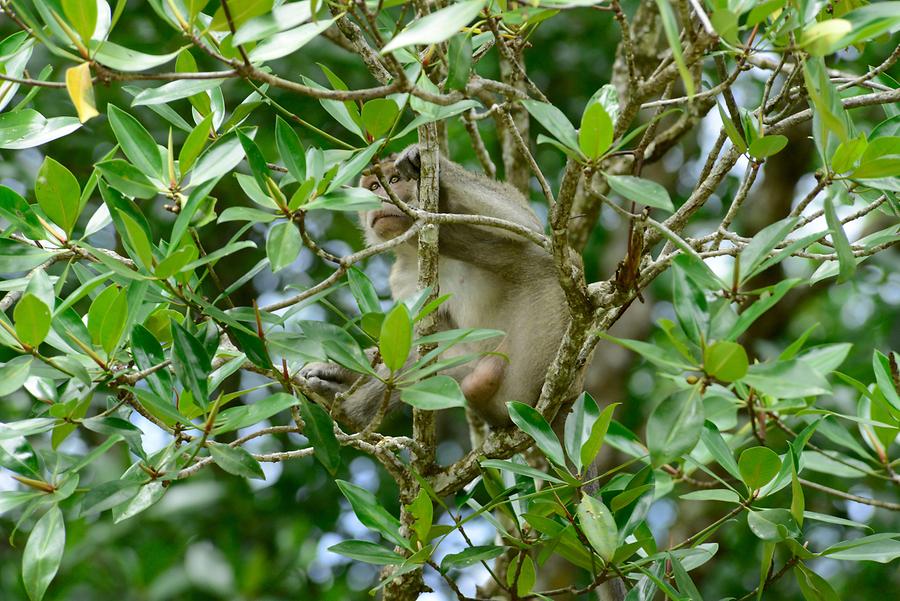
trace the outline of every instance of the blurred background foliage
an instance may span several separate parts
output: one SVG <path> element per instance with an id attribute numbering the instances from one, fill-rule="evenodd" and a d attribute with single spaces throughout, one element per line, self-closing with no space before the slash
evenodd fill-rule
<path id="1" fill-rule="evenodd" d="M 160 503 L 138 518 L 113 525 L 110 514 L 68 522 L 66 555 L 46 599 L 70 601 L 224 599 L 351 601 L 365 598 L 376 577 L 375 567 L 345 559 L 324 549 L 342 539 L 372 536 L 356 520 L 330 476 L 310 457 L 281 464 L 265 464 L 267 480 L 250 482 L 211 468 L 183 483 L 175 483 Z M 870 381 L 872 349 L 900 349 L 900 257 L 895 249 L 866 261 L 854 281 L 839 286 L 832 280 L 796 290 L 754 326 L 746 346 L 762 359 L 776 354 L 815 323 L 807 345 L 849 341 L 855 344 L 841 370 L 862 381 Z M 599 83 L 609 81 L 619 33 L 609 12 L 584 10 L 563 14 L 542 24 L 531 37 L 533 49 L 525 54 L 531 79 L 575 122 Z M 814 186 L 815 153 L 808 128 L 793 132 L 790 149 L 767 163 L 749 201 L 755 208 L 736 229 L 747 237 L 787 214 L 794 202 Z M 657 397 L 653 371 L 611 343 L 600 343 L 588 379 L 588 390 L 602 403 L 624 401 L 615 415 L 623 424 L 639 432 Z M 96 118 L 77 133 L 35 149 L 0 152 L 0 183 L 28 195 L 45 154 L 61 159 L 82 182 L 114 143 L 106 118 Z M 761 544 L 741 522 L 719 531 L 719 559 L 696 570 L 694 578 L 707 598 L 721 598 L 756 586 Z M 719 126 L 716 111 L 659 162 L 646 167 L 644 176 L 664 184 L 678 206 L 696 180 Z M 810 564 L 848 599 L 885 599 L 900 589 L 900 570 L 872 562 L 839 562 L 823 558 Z M 275 71 L 297 79 L 300 74 L 327 83 L 317 63 L 326 64 L 353 89 L 375 84 L 357 57 L 320 38 L 298 53 L 271 64 Z M 237 306 L 271 303 L 285 284 L 305 287 L 324 278 L 332 269 L 304 248 L 295 264 L 275 275 L 265 269 L 232 296 Z M 115 34 L 132 48 L 156 54 L 178 50 L 183 40 L 159 25 L 149 4 L 131 0 Z M 680 539 L 717 517 L 715 505 L 662 500 L 651 509 L 648 520 L 659 543 Z M 624 253 L 625 225 L 614 213 L 603 214 L 584 252 L 588 282 L 608 277 Z M 665 276 L 654 283 L 644 305 L 635 304 L 611 333 L 631 338 L 653 338 L 652 322 L 673 316 L 670 280 Z M 323 211 L 309 215 L 308 227 L 327 250 L 343 254 L 362 245 L 353 215 Z M 393 481 L 369 459 L 345 448 L 340 477 L 377 491 L 380 502 L 396 515 L 399 506 Z M 0 600 L 25 599 L 19 570 L 24 536 L 13 531 L 16 518 L 0 515 L 0 533 L 12 546 L 0 545 Z M 807 509 L 870 524 L 877 531 L 898 528 L 896 513 L 826 497 L 807 499 Z M 271 99 L 337 137 L 347 136 L 315 100 L 271 89 Z M 443 463 L 459 458 L 469 445 L 463 413 L 449 412 L 441 418 L 439 460 Z M 233 255 L 217 269 L 227 286 L 264 258 L 265 225 L 258 225 L 250 235 L 259 248 Z M 700 229 L 721 218 L 724 199 L 734 195 L 747 162 L 743 158 L 692 226 Z M 448 122 L 451 157 L 473 170 L 479 169 L 461 121 Z M 266 154 L 274 156 L 274 112 L 263 107 L 249 121 L 260 128 L 256 140 Z M 894 39 L 845 52 L 856 65 L 877 64 L 894 49 Z M 218 212 L 248 202 L 234 178 L 225 178 L 216 188 Z M 551 146 L 536 146 L 536 158 L 556 188 L 565 158 Z M 61 94 L 41 91 L 34 106 L 47 117 L 73 113 Z M 807 535 L 819 548 L 853 535 L 841 526 L 818 524 Z M 175 218 L 159 202 L 142 206 L 156 233 L 168 232 Z M 104 114 L 106 102 L 128 107 L 132 98 L 118 86 L 96 86 L 98 109 Z M 145 107 L 132 110 L 159 142 L 167 137 L 169 124 Z M 0 401 L 0 421 L 21 417 L 31 407 L 24 394 Z M 365 268 L 386 299 L 388 258 L 376 255 Z M 204 238 L 214 248 L 224 245 L 240 225 L 228 223 L 206 228 Z M 239 79 L 222 85 L 227 107 L 234 107 L 253 90 Z M 130 462 L 125 447 L 118 447 L 118 466 L 113 452 L 92 468 L 117 475 Z M 844 473 L 834 473 L 822 483 L 859 494 L 880 493 L 854 484 Z M 787 579 L 764 593 L 772 601 L 800 598 L 793 580 Z M 831 408 L 854 414 L 855 396 L 837 383 Z M 303 319 L 338 319 L 326 306 L 314 305 L 298 314 Z M 853 112 L 856 123 L 876 123 L 884 117 L 882 107 Z M 355 305 L 345 289 L 329 296 L 336 306 L 352 314 Z M 92 433 L 80 430 L 64 444 L 82 453 L 94 443 L 78 438 Z M 808 266 L 788 260 L 782 267 L 792 277 L 809 276 Z M 313 132 L 298 130 L 305 144 L 330 148 L 330 143 Z M 481 130 L 494 158 L 500 153 L 491 124 Z M 95 236 L 94 245 L 109 247 L 115 243 L 111 227 Z M 409 416 L 400 414 L 386 426 L 393 431 L 408 431 Z M 735 93 L 758 99 L 764 82 L 759 80 Z M 483 74 L 497 73 L 495 51 L 478 66 Z M 34 65 L 59 62 L 42 48 L 37 45 Z M 562 563 L 555 581 L 570 584 L 572 576 Z M 395 151 L 414 141 L 415 133 L 392 144 Z M 266 444 L 290 448 L 299 442 L 288 438 Z M 439 582 L 428 582 L 440 591 L 421 598 L 444 599 Z M 0 21 L 0 37 L 14 31 L 9 22 Z M 0 474 L 0 490 L 14 487 L 11 480 Z M 489 529 L 473 527 L 472 536 L 489 537 Z M 217 68 L 197 54 L 200 70 Z M 622 461 L 607 447 L 609 465 Z M 630 14 L 638 2 L 631 0 L 622 3 Z M 164 445 L 146 440 L 147 451 Z M 241 388 L 254 385 L 246 373 Z M 534 193 L 537 211 L 547 212 Z M 479 566 L 470 578 L 482 580 Z"/>

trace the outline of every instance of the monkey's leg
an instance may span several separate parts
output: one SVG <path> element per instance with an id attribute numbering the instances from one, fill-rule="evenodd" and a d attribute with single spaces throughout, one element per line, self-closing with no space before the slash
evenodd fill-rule
<path id="1" fill-rule="evenodd" d="M 505 374 L 508 363 L 504 357 L 491 355 L 480 359 L 472 371 L 461 380 L 461 388 L 469 404 L 476 409 L 490 401 L 497 392 Z"/>

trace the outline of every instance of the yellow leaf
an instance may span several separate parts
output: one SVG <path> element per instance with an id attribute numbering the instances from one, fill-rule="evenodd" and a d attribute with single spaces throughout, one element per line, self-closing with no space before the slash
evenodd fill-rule
<path id="1" fill-rule="evenodd" d="M 95 106 L 94 94 L 89 63 L 86 62 L 66 70 L 66 87 L 72 101 L 77 111 L 80 122 L 84 123 L 99 114 Z"/>

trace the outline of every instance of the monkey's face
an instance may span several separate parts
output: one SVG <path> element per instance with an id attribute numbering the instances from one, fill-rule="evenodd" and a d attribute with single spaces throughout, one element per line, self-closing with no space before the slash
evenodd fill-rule
<path id="1" fill-rule="evenodd" d="M 374 173 L 363 174 L 359 186 L 368 189 L 384 200 L 380 208 L 360 213 L 360 221 L 369 239 L 374 238 L 376 242 L 389 240 L 405 232 L 412 224 L 412 220 L 388 200 L 389 196 L 386 190 L 382 187 Z M 393 159 L 383 161 L 380 165 L 385 178 L 396 196 L 406 203 L 416 207 L 417 201 L 417 182 L 403 178 L 394 167 Z"/>

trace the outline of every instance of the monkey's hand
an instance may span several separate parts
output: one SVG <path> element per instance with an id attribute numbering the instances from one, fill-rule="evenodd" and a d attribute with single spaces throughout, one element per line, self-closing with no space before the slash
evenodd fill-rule
<path id="1" fill-rule="evenodd" d="M 336 364 L 316 362 L 305 365 L 298 374 L 305 379 L 312 390 L 327 399 L 332 400 L 340 393 L 346 392 L 360 375 Z"/>
<path id="2" fill-rule="evenodd" d="M 418 180 L 420 176 L 421 162 L 420 153 L 418 145 L 411 145 L 403 151 L 394 163 L 395 169 L 400 173 L 402 177 L 408 180 Z"/>

